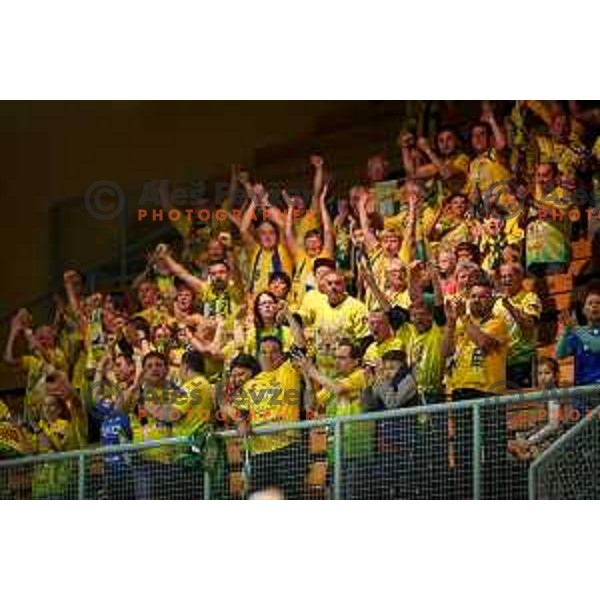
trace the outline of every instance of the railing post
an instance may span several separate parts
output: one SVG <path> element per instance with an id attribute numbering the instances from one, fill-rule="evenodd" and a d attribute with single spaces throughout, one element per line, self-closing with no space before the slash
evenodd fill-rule
<path id="1" fill-rule="evenodd" d="M 532 463 L 528 471 L 528 499 L 533 500 L 537 499 L 536 481 L 536 477 L 537 465 Z"/>
<path id="2" fill-rule="evenodd" d="M 473 499 L 480 500 L 481 488 L 481 434 L 480 411 L 480 405 L 476 402 L 473 406 L 473 440 L 472 444 L 473 460 Z"/>
<path id="3" fill-rule="evenodd" d="M 204 471 L 203 480 L 203 499 L 206 500 L 210 500 L 211 498 L 211 489 L 210 491 L 211 480 L 209 471 L 205 469 Z"/>
<path id="4" fill-rule="evenodd" d="M 78 499 L 83 500 L 85 497 L 85 455 L 80 454 L 78 461 Z"/>
<path id="5" fill-rule="evenodd" d="M 337 500 L 341 499 L 341 427 L 341 423 L 338 419 L 334 425 L 334 491 L 334 499 Z"/>

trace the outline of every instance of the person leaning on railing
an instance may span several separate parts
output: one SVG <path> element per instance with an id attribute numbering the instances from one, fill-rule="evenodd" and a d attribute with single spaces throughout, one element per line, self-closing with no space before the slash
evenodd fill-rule
<path id="1" fill-rule="evenodd" d="M 303 496 L 305 473 L 306 452 L 301 434 L 292 430 L 269 434 L 248 436 L 256 426 L 300 420 L 302 413 L 302 376 L 292 362 L 289 355 L 284 353 L 281 341 L 277 336 L 267 336 L 259 341 L 259 362 L 262 370 L 236 392 L 227 413 L 238 422 L 238 428 L 244 439 L 244 445 L 249 454 L 250 481 L 249 488 L 250 493 L 274 486 L 281 489 L 287 499 L 299 499 Z M 305 348 L 301 327 L 288 310 L 284 308 L 284 315 L 290 327 L 297 348 Z"/>
<path id="2" fill-rule="evenodd" d="M 335 375 L 330 377 L 320 372 L 314 364 L 305 357 L 299 356 L 295 362 L 311 382 L 320 388 L 315 397 L 315 408 L 320 414 L 324 413 L 328 417 L 340 417 L 360 414 L 365 412 L 361 397 L 368 384 L 368 376 L 360 364 L 361 349 L 349 339 L 342 339 L 334 349 L 335 365 Z M 374 477 L 373 468 L 373 458 L 375 439 L 375 423 L 371 421 L 355 423 L 347 423 L 343 425 L 341 439 L 342 449 L 343 499 L 366 499 L 372 491 L 370 479 Z M 333 457 L 330 452 L 329 461 L 333 468 Z"/>
<path id="3" fill-rule="evenodd" d="M 483 277 L 470 288 L 468 307 L 461 297 L 447 304 L 447 323 L 442 346 L 444 355 L 449 359 L 449 374 L 447 380 L 447 388 L 454 401 L 480 398 L 493 395 L 497 385 L 506 386 L 506 362 L 510 339 L 508 328 L 504 320 L 493 313 L 494 298 L 490 281 Z M 500 406 L 483 409 L 481 416 L 486 469 L 494 469 L 494 477 L 487 471 L 483 477 L 486 485 L 490 487 L 497 472 L 502 471 L 506 465 L 506 428 L 505 407 Z M 461 409 L 457 414 L 457 427 L 459 495 L 471 496 L 472 468 L 472 409 Z M 486 493 L 491 495 L 495 492 L 487 487 Z"/>

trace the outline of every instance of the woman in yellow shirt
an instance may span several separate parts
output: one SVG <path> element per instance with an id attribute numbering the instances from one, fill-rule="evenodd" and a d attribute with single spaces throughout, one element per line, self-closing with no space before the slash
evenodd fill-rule
<path id="1" fill-rule="evenodd" d="M 307 291 L 317 288 L 313 273 L 314 261 L 319 258 L 333 258 L 335 239 L 331 218 L 326 207 L 325 199 L 328 190 L 326 185 L 317 200 L 324 230 L 316 229 L 309 230 L 304 234 L 303 247 L 298 244 L 297 236 L 294 231 L 293 218 L 295 210 L 294 206 L 290 203 L 286 217 L 285 241 L 287 248 L 294 261 L 294 274 L 290 296 L 290 303 L 293 310 L 301 306 L 303 297 Z"/>

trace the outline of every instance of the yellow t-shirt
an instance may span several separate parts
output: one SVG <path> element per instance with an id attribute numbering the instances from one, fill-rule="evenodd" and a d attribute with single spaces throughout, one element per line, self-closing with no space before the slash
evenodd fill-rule
<path id="1" fill-rule="evenodd" d="M 367 386 L 367 380 L 366 375 L 363 369 L 358 368 L 345 377 L 339 378 L 339 383 L 349 388 L 348 391 L 337 397 L 331 391 L 324 388 L 317 393 L 316 400 L 317 405 L 327 408 L 332 402 L 338 402 L 349 403 L 360 402 L 362 393 Z"/>
<path id="2" fill-rule="evenodd" d="M 333 374 L 334 364 L 333 352 L 338 342 L 344 338 L 349 338 L 352 342 L 356 342 L 360 339 L 367 336 L 369 332 L 366 319 L 368 313 L 365 304 L 348 295 L 341 303 L 334 307 L 327 302 L 323 303 L 314 316 L 313 326 L 314 330 L 314 348 L 316 355 L 317 368 L 323 373 L 327 375 Z"/>
<path id="3" fill-rule="evenodd" d="M 434 322 L 428 331 L 419 333 L 412 323 L 408 325 L 408 333 L 407 354 L 409 363 L 413 368 L 414 374 L 420 391 L 427 393 L 440 393 L 443 389 L 443 381 L 445 362 L 442 352 L 442 342 L 445 330 Z"/>
<path id="4" fill-rule="evenodd" d="M 349 391 L 337 397 L 329 391 L 321 390 L 317 395 L 317 403 L 326 406 L 326 417 L 340 417 L 360 414 L 364 412 L 361 400 L 362 392 L 367 386 L 367 379 L 363 370 L 359 368 L 340 381 L 350 387 Z M 374 421 L 362 421 L 364 422 L 346 423 L 342 427 L 342 453 L 345 458 L 352 458 L 367 455 L 372 451 L 375 439 L 376 426 Z M 329 451 L 330 460 L 334 458 Z"/>
<path id="5" fill-rule="evenodd" d="M 306 233 L 313 229 L 319 229 L 321 225 L 319 212 L 311 209 L 312 210 L 307 210 L 303 216 L 295 220 L 294 225 L 296 239 L 303 241 Z"/>
<path id="6" fill-rule="evenodd" d="M 447 387 L 450 392 L 457 389 L 466 388 L 493 392 L 498 390 L 497 385 L 505 385 L 506 379 L 506 363 L 510 339 L 508 327 L 503 319 L 496 316 L 492 316 L 483 323 L 473 320 L 483 333 L 495 339 L 499 344 L 494 350 L 487 353 L 476 345 L 466 332 L 464 321 L 459 320 L 456 327 L 455 338 L 456 345 L 450 373 L 447 380 Z"/>
<path id="7" fill-rule="evenodd" d="M 291 277 L 293 270 L 293 264 L 286 247 L 280 243 L 275 250 L 263 250 L 258 243 L 255 243 L 250 253 L 250 259 L 249 264 L 250 268 L 249 277 L 249 291 L 254 294 L 267 290 L 270 275 L 275 272 L 285 272 Z"/>
<path id="8" fill-rule="evenodd" d="M 27 422 L 32 423 L 36 422 L 41 416 L 41 404 L 45 395 L 45 377 L 48 373 L 51 366 L 56 369 L 67 372 L 67 363 L 63 352 L 59 349 L 54 349 L 50 354 L 50 365 L 49 365 L 36 355 L 25 355 L 21 357 L 20 362 L 21 369 L 26 372 L 27 379 L 24 403 L 24 417 Z"/>
<path id="9" fill-rule="evenodd" d="M 282 342 L 283 352 L 288 352 L 293 343 L 293 337 L 288 326 L 277 326 L 274 328 L 264 329 L 257 333 L 256 328 L 252 325 L 247 332 L 243 352 L 252 356 L 258 357 L 258 345 L 262 339 L 268 336 L 272 336 L 278 338 Z"/>
<path id="10" fill-rule="evenodd" d="M 136 414 L 132 417 L 131 422 L 134 442 L 138 442 L 151 441 L 174 437 L 174 426 L 161 420 L 156 419 L 151 410 L 147 410 L 147 414 L 140 419 Z M 174 447 L 159 447 L 141 451 L 143 458 L 149 461 L 167 464 L 171 463 L 176 453 Z M 148 389 L 145 395 L 146 400 L 159 408 L 170 404 L 172 390 L 168 391 L 168 398 L 164 397 L 163 389 L 156 388 Z"/>
<path id="11" fill-rule="evenodd" d="M 235 285 L 230 281 L 226 289 L 222 292 L 218 292 L 206 281 L 202 281 L 202 285 L 197 295 L 197 302 L 203 306 L 202 314 L 206 317 L 213 316 L 222 316 L 225 320 L 226 329 L 232 330 L 234 318 L 238 313 L 241 306 L 244 302 L 244 296 L 243 291 L 240 287 Z"/>
<path id="12" fill-rule="evenodd" d="M 320 254 L 315 257 L 309 257 L 305 250 L 301 249 L 295 259 L 294 274 L 292 281 L 289 299 L 289 305 L 292 311 L 298 309 L 302 304 L 303 299 L 307 292 L 317 289 L 317 285 L 314 277 L 313 270 L 314 262 L 319 258 L 332 258 L 328 252 L 322 250 Z"/>
<path id="13" fill-rule="evenodd" d="M 206 430 L 210 427 L 213 407 L 213 388 L 204 376 L 198 375 L 183 384 L 182 389 L 184 393 L 181 398 L 173 404 L 173 407 L 179 411 L 181 416 L 173 426 L 173 435 L 178 436 L 190 436 Z"/>
<path id="14" fill-rule="evenodd" d="M 388 352 L 394 350 L 401 350 L 406 352 L 408 344 L 410 340 L 410 331 L 409 324 L 405 323 L 389 338 L 381 342 L 373 341 L 368 347 L 363 358 L 363 363 L 374 365 L 380 369 L 382 357 Z"/>
<path id="15" fill-rule="evenodd" d="M 508 358 L 508 364 L 516 364 L 527 361 L 535 350 L 536 346 L 536 338 L 524 334 L 524 333 L 505 307 L 501 299 L 498 299 L 494 305 L 493 314 L 503 319 L 506 323 L 508 327 L 510 335 L 510 344 Z M 510 299 L 511 304 L 525 314 L 539 320 L 542 310 L 542 304 L 540 299 L 535 292 L 529 292 L 522 290 Z"/>
<path id="16" fill-rule="evenodd" d="M 390 263 L 394 260 L 400 259 L 401 251 L 394 257 L 390 257 L 386 255 L 380 245 L 378 245 L 372 249 L 368 256 L 377 285 L 382 290 L 386 287 L 387 277 L 387 273 L 390 267 Z M 369 311 L 370 310 L 374 310 L 378 303 L 369 287 L 365 293 L 365 303 Z"/>
<path id="17" fill-rule="evenodd" d="M 482 200 L 488 194 L 498 193 L 498 201 L 502 202 L 501 192 L 506 192 L 507 185 L 496 185 L 502 182 L 507 182 L 511 180 L 511 175 L 508 169 L 500 162 L 497 151 L 493 148 L 476 157 L 471 163 L 466 190 L 467 194 L 469 195 L 478 190 Z"/>
<path id="18" fill-rule="evenodd" d="M 151 327 L 155 327 L 160 324 L 164 323 L 169 325 L 173 324 L 177 321 L 164 309 L 154 306 L 135 313 L 132 317 L 139 317 L 144 319 Z"/>
<path id="19" fill-rule="evenodd" d="M 273 371 L 262 372 L 247 382 L 234 396 L 232 404 L 235 409 L 249 412 L 250 422 L 253 427 L 273 422 L 299 421 L 302 399 L 301 376 L 290 361 L 286 361 Z M 252 454 L 261 454 L 281 449 L 287 446 L 298 438 L 297 431 L 287 431 L 281 433 L 266 435 L 254 435 L 249 440 L 249 449 Z"/>

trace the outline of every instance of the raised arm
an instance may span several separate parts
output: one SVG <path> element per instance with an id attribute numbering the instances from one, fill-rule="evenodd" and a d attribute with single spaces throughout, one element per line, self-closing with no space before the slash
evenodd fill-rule
<path id="1" fill-rule="evenodd" d="M 298 255 L 300 251 L 300 248 L 294 232 L 293 222 L 294 208 L 292 200 L 286 190 L 282 190 L 282 196 L 286 202 L 287 206 L 288 206 L 286 214 L 284 238 L 286 246 L 291 256 L 295 259 Z"/>
<path id="2" fill-rule="evenodd" d="M 506 138 L 502 129 L 498 124 L 495 118 L 492 107 L 488 101 L 482 101 L 482 109 L 481 120 L 488 123 L 492 130 L 494 147 L 497 151 L 501 151 L 505 149 L 507 145 Z"/>
<path id="3" fill-rule="evenodd" d="M 166 244 L 159 244 L 157 247 L 155 256 L 157 261 L 159 261 L 175 276 L 183 281 L 197 293 L 202 291 L 203 287 L 203 282 L 198 278 L 193 275 L 181 264 L 170 255 L 169 248 Z"/>
<path id="4" fill-rule="evenodd" d="M 73 270 L 69 270 L 64 273 L 63 278 L 65 290 L 70 308 L 73 314 L 77 315 L 80 307 L 80 299 L 74 288 L 76 282 L 79 278 L 78 274 Z"/>
<path id="5" fill-rule="evenodd" d="M 6 363 L 12 366 L 17 366 L 19 363 L 19 357 L 16 357 L 14 353 L 14 345 L 15 341 L 22 332 L 24 332 L 28 324 L 30 318 L 27 310 L 22 307 L 12 319 L 5 349 L 4 355 L 4 359 Z"/>
<path id="6" fill-rule="evenodd" d="M 370 228 L 366 207 L 368 200 L 368 193 L 363 187 L 359 193 L 358 205 L 358 209 L 360 225 L 364 235 L 364 241 L 367 252 L 371 252 L 378 244 L 378 241 L 375 235 Z"/>
<path id="7" fill-rule="evenodd" d="M 256 211 L 255 203 L 251 200 L 247 208 L 242 217 L 239 227 L 242 240 L 247 248 L 252 248 L 256 242 L 251 232 L 251 228 L 255 217 L 255 209 Z"/>
<path id="8" fill-rule="evenodd" d="M 372 270 L 365 256 L 363 255 L 358 262 L 358 266 L 363 279 L 366 284 L 381 307 L 381 309 L 387 312 L 392 308 L 390 303 L 384 293 L 378 285 Z"/>
<path id="9" fill-rule="evenodd" d="M 569 310 L 563 310 L 559 316 L 559 321 L 562 328 L 562 332 L 558 340 L 556 347 L 556 358 L 561 359 L 571 356 L 576 352 L 571 341 L 576 325 L 576 320 Z"/>
<path id="10" fill-rule="evenodd" d="M 310 164 L 314 167 L 313 184 L 313 191 L 311 201 L 311 209 L 316 212 L 318 209 L 318 200 L 320 197 L 324 188 L 324 161 L 322 157 L 318 155 L 312 155 L 310 158 Z"/>
<path id="11" fill-rule="evenodd" d="M 446 210 L 447 203 L 444 199 L 441 204 L 435 215 L 433 220 L 426 233 L 426 237 L 431 241 L 438 241 L 441 236 L 439 234 L 437 230 L 438 223 Z"/>
<path id="12" fill-rule="evenodd" d="M 459 314 L 464 314 L 464 301 L 461 299 L 455 302 L 449 302 L 445 305 L 446 319 L 446 325 L 442 342 L 442 354 L 446 359 L 455 353 L 456 345 L 456 325 Z"/>
<path id="13" fill-rule="evenodd" d="M 298 361 L 302 364 L 302 371 L 312 380 L 335 395 L 342 395 L 351 391 L 351 387 L 345 384 L 339 382 L 320 373 L 312 362 L 309 359 L 305 358 Z"/>
<path id="14" fill-rule="evenodd" d="M 324 250 L 328 257 L 333 257 L 335 252 L 335 235 L 332 220 L 326 205 L 326 198 L 328 189 L 328 185 L 326 184 L 322 186 L 322 190 L 318 198 L 318 206 L 320 211 L 322 227 L 323 227 L 323 232 Z"/>
<path id="15" fill-rule="evenodd" d="M 412 152 L 412 149 L 414 145 L 414 137 L 412 133 L 403 131 L 398 135 L 397 144 L 401 151 L 402 160 L 405 173 L 407 177 L 414 177 L 416 169 Z"/>

